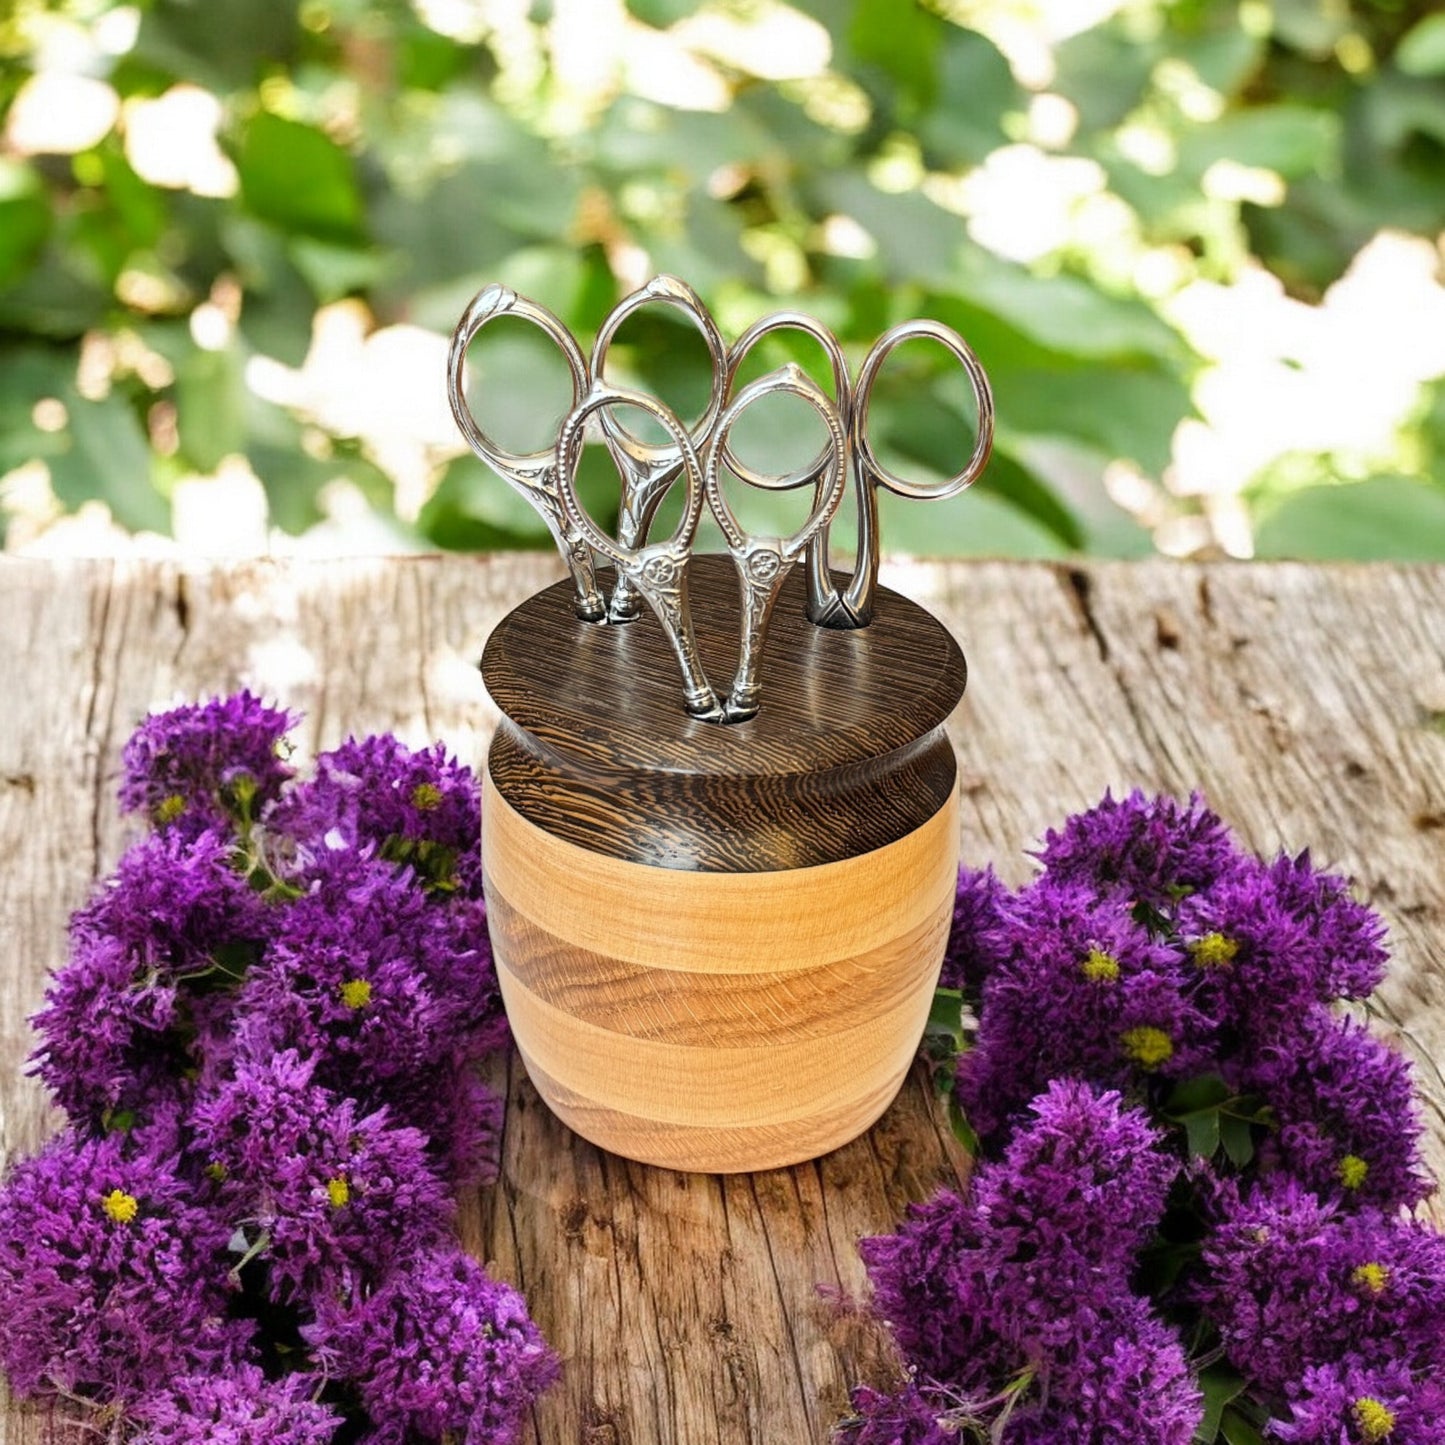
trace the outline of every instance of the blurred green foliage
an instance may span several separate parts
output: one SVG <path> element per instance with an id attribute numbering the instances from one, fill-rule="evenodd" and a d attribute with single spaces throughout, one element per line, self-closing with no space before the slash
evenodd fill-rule
<path id="1" fill-rule="evenodd" d="M 1283 444 L 1211 487 L 1177 484 L 1177 441 L 1208 368 L 1172 303 L 1186 287 L 1264 267 L 1313 308 L 1382 228 L 1436 240 L 1445 222 L 1445 23 L 1432 0 L 1127 0 L 1119 5 L 916 0 L 634 0 L 622 5 L 475 0 L 146 0 L 127 8 L 92 0 L 17 0 L 0 23 L 0 475 L 43 461 L 53 512 L 100 498 L 123 527 L 167 530 L 176 483 L 241 455 L 264 487 L 274 525 L 297 532 L 319 521 L 342 478 L 389 518 L 400 544 L 463 548 L 546 545 L 536 517 L 446 435 L 423 434 L 399 462 L 361 418 L 254 384 L 256 357 L 300 368 L 322 308 L 359 303 L 362 331 L 404 324 L 445 335 L 478 287 L 499 279 L 553 307 L 586 343 L 634 275 L 671 270 L 699 288 L 730 335 L 769 309 L 798 305 L 834 327 L 855 356 L 892 321 L 931 314 L 963 331 L 991 374 L 1000 421 L 996 459 L 967 504 L 890 511 L 888 544 L 921 553 L 1128 554 L 1229 545 L 1270 555 L 1445 556 L 1445 388 L 1428 365 L 1400 375 L 1399 420 L 1374 447 Z M 901 364 L 877 400 L 873 425 L 900 466 L 951 473 L 957 466 L 962 379 L 932 354 Z M 478 375 L 477 409 L 509 440 L 538 445 L 565 405 L 565 384 L 534 345 L 501 329 Z M 621 363 L 685 411 L 707 392 L 700 347 L 687 328 L 648 318 L 627 328 Z M 86 76 L 98 133 L 53 148 L 25 138 L 41 101 L 37 73 Z M 139 163 L 147 114 L 183 149 L 208 139 L 205 106 L 146 111 L 151 101 L 214 96 L 216 184 Z M 1030 238 L 1030 217 L 1063 181 L 1053 215 L 1058 233 Z M 566 31 L 587 17 L 602 39 L 579 56 Z M 442 395 L 440 366 L 409 382 Z M 1000 202 L 979 185 L 1012 176 Z M 105 124 L 104 87 L 119 101 Z"/>

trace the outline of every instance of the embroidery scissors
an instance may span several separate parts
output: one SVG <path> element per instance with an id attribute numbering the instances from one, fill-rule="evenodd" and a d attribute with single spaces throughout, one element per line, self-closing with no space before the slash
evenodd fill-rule
<path id="1" fill-rule="evenodd" d="M 452 337 L 447 362 L 447 390 L 452 413 L 461 432 L 478 457 L 529 502 L 541 516 L 554 539 L 575 585 L 574 609 L 579 618 L 592 623 L 606 620 L 607 606 L 599 588 L 592 553 L 585 538 L 564 510 L 557 483 L 556 450 L 516 454 L 499 447 L 482 429 L 467 404 L 464 387 L 464 364 L 469 344 L 486 325 L 501 316 L 515 316 L 535 324 L 559 347 L 569 367 L 573 407 L 588 393 L 592 380 L 580 349 L 566 326 L 545 307 L 501 285 L 486 286 L 469 304 Z"/>
<path id="2" fill-rule="evenodd" d="M 914 319 L 895 326 L 878 339 L 866 355 L 850 397 L 838 406 L 847 413 L 858 513 L 858 533 L 853 575 L 841 591 L 833 584 L 827 567 L 828 533 L 826 525 L 815 534 L 809 559 L 809 617 L 816 625 L 842 629 L 866 628 L 872 620 L 880 557 L 880 533 L 877 492 L 880 487 L 911 500 L 939 500 L 954 496 L 970 485 L 984 469 L 991 453 L 994 431 L 994 403 L 986 374 L 969 345 L 954 330 L 932 319 Z M 978 411 L 975 445 L 962 470 L 936 482 L 912 482 L 889 471 L 877 460 L 868 433 L 869 411 L 877 376 L 896 347 L 916 338 L 930 338 L 940 343 L 965 369 Z"/>
<path id="3" fill-rule="evenodd" d="M 745 721 L 759 711 L 759 670 L 769 617 L 786 576 L 813 538 L 824 530 L 840 505 L 847 482 L 848 441 L 846 428 L 839 410 L 803 370 L 791 363 L 744 388 L 722 412 L 707 453 L 705 487 L 708 503 L 723 533 L 738 574 L 743 607 L 739 661 L 724 712 L 726 722 Z M 738 461 L 728 445 L 731 429 L 744 411 L 763 397 L 784 392 L 800 396 L 818 412 L 830 434 L 818 458 L 795 472 L 774 476 L 759 474 Z M 787 490 L 812 483 L 814 490 L 813 506 L 806 520 L 789 538 L 746 534 L 722 492 L 721 474 L 724 463 L 748 484 L 768 490 Z"/>
<path id="4" fill-rule="evenodd" d="M 671 275 L 660 275 L 623 299 L 608 315 L 594 342 L 590 362 L 591 377 L 604 384 L 607 354 L 621 326 L 641 308 L 659 303 L 681 311 L 703 336 L 711 366 L 711 388 L 708 403 L 699 419 L 687 433 L 695 451 L 700 453 L 713 433 L 728 390 L 727 348 L 704 302 L 690 286 Z M 651 444 L 630 433 L 607 406 L 599 414 L 604 440 L 622 479 L 617 542 L 623 549 L 633 549 L 645 542 L 659 504 L 686 465 L 679 444 Z M 641 596 L 631 578 L 620 570 L 609 608 L 609 621 L 626 622 L 639 615 Z"/>
<path id="5" fill-rule="evenodd" d="M 725 713 L 703 670 L 691 618 L 688 588 L 688 565 L 704 499 L 703 470 L 688 432 L 665 404 L 647 395 L 595 381 L 564 422 L 556 446 L 554 473 L 564 514 L 576 533 L 614 564 L 619 581 L 625 577 L 655 613 L 678 658 L 683 675 L 686 709 L 693 717 L 721 722 Z M 662 542 L 627 542 L 609 537 L 582 507 L 574 484 L 587 422 L 594 413 L 618 406 L 632 406 L 654 417 L 671 436 L 680 461 L 669 482 L 684 478 L 686 490 L 682 515 L 672 536 Z"/>

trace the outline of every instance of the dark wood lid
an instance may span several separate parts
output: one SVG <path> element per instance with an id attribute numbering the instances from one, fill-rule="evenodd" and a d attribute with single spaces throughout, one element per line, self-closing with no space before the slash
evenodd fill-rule
<path id="1" fill-rule="evenodd" d="M 580 622 L 573 613 L 570 579 L 539 592 L 510 613 L 490 635 L 481 664 L 485 684 L 502 713 L 544 745 L 586 766 L 721 776 L 790 776 L 859 763 L 913 743 L 940 725 L 962 698 L 967 670 L 961 649 L 941 623 L 916 603 L 880 587 L 872 626 L 852 631 L 815 627 L 805 615 L 805 572 L 799 564 L 786 582 L 771 619 L 762 668 L 762 709 L 748 722 L 726 725 L 696 721 L 684 711 L 681 676 L 675 656 L 651 611 L 629 624 L 600 626 Z M 715 690 L 725 695 L 736 666 L 741 608 L 735 567 L 727 555 L 695 556 L 690 579 L 693 617 L 704 665 Z"/>

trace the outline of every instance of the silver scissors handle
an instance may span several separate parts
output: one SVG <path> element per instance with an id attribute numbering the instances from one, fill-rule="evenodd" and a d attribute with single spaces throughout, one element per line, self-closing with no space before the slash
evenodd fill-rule
<path id="1" fill-rule="evenodd" d="M 708 503 L 723 533 L 738 573 L 743 607 L 741 640 L 738 666 L 725 707 L 725 719 L 731 723 L 755 716 L 760 706 L 760 664 L 770 615 L 788 571 L 836 512 L 846 487 L 848 435 L 838 408 L 802 369 L 791 363 L 744 388 L 723 411 L 707 455 L 705 486 Z M 743 412 L 762 397 L 780 393 L 799 395 L 817 410 L 829 432 L 823 472 L 812 463 L 795 473 L 769 479 L 743 467 L 738 474 L 747 482 L 770 489 L 785 489 L 815 482 L 813 507 L 803 525 L 788 538 L 751 536 L 743 530 L 720 487 L 723 459 L 732 457 L 728 442 L 731 429 Z M 731 459 L 727 466 L 739 470 Z"/>
<path id="2" fill-rule="evenodd" d="M 852 389 L 847 362 L 839 342 L 830 330 L 803 312 L 787 310 L 765 316 L 748 328 L 733 345 L 729 354 L 728 385 L 730 391 L 745 355 L 767 335 L 790 329 L 813 338 L 823 350 L 831 368 L 834 403 L 847 435 L 852 407 Z M 808 616 L 815 621 L 825 613 L 835 590 L 828 569 L 828 529 L 825 524 L 814 536 L 808 547 Z M 813 484 L 816 489 L 823 486 L 832 462 L 831 448 L 825 446 L 815 458 L 782 481 L 764 479 L 747 467 L 728 449 L 723 456 L 728 466 L 740 478 L 751 485 L 772 487 Z M 849 440 L 847 464 L 851 468 L 851 444 Z"/>
<path id="3" fill-rule="evenodd" d="M 679 446 L 650 444 L 630 433 L 618 418 L 603 410 L 601 423 L 604 439 L 623 480 L 618 521 L 618 542 L 627 549 L 644 545 L 659 504 L 685 466 Z M 637 311 L 648 305 L 664 304 L 684 312 L 703 336 L 712 366 L 712 387 L 707 407 L 688 436 L 695 450 L 701 449 L 712 432 L 726 396 L 727 348 L 715 323 L 698 293 L 678 278 L 661 274 L 622 300 L 607 317 L 594 342 L 591 357 L 591 375 L 604 383 L 607 352 L 621 327 Z M 620 571 L 608 614 L 613 622 L 625 622 L 638 615 L 641 598 L 631 579 Z"/>
<path id="4" fill-rule="evenodd" d="M 850 440 L 855 469 L 858 512 L 858 539 L 853 576 L 841 593 L 830 585 L 825 596 L 810 599 L 810 619 L 822 626 L 849 629 L 867 627 L 872 619 L 880 557 L 880 544 L 877 490 L 881 486 L 901 497 L 916 500 L 946 499 L 962 491 L 980 475 L 991 454 L 994 430 L 994 407 L 991 389 L 981 363 L 962 337 L 948 327 L 932 319 L 915 319 L 896 325 L 875 342 L 863 362 L 853 394 L 850 421 Z M 963 365 L 976 401 L 978 422 L 974 447 L 964 467 L 950 478 L 930 483 L 912 482 L 888 471 L 877 459 L 868 437 L 868 418 L 874 384 L 885 361 L 900 344 L 919 337 L 935 339 Z M 827 537 L 822 531 L 816 544 L 821 558 L 826 559 Z M 819 562 L 822 578 L 827 576 L 825 562 Z"/>
<path id="5" fill-rule="evenodd" d="M 515 455 L 498 446 L 481 428 L 465 399 L 464 363 L 470 344 L 485 325 L 503 315 L 515 316 L 537 325 L 561 350 L 571 374 L 573 407 L 589 388 L 590 378 L 580 347 L 562 322 L 549 310 L 505 287 L 493 283 L 478 293 L 467 307 L 452 336 L 447 363 L 447 391 L 452 413 L 462 434 L 478 457 L 525 498 L 538 511 L 553 537 L 573 579 L 575 590 L 574 607 L 579 618 L 593 623 L 606 620 L 606 604 L 598 585 L 593 556 L 583 535 L 569 519 L 561 502 L 554 451 Z"/>
<path id="6" fill-rule="evenodd" d="M 692 442 L 683 426 L 663 403 L 645 394 L 605 385 L 598 379 L 564 421 L 556 446 L 556 470 L 562 507 L 569 522 L 592 547 L 615 564 L 619 579 L 626 577 L 654 611 L 677 656 L 683 674 L 686 709 L 693 717 L 721 721 L 723 709 L 705 675 L 692 624 L 688 588 L 688 568 L 692 543 L 700 519 L 704 490 L 702 470 Z M 574 486 L 587 420 L 596 412 L 623 405 L 636 407 L 657 419 L 672 436 L 680 456 L 679 473 L 685 478 L 686 494 L 682 517 L 673 536 L 662 542 L 632 546 L 608 536 L 582 508 Z"/>

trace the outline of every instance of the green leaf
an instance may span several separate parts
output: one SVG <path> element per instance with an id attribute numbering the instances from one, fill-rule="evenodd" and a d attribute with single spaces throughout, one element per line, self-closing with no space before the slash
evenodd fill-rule
<path id="1" fill-rule="evenodd" d="M 1265 1438 L 1261 1429 L 1238 1408 L 1231 1406 L 1224 1411 L 1221 1420 L 1220 1434 L 1227 1445 L 1265 1445 Z"/>
<path id="2" fill-rule="evenodd" d="M 30 166 L 0 156 L 0 288 L 6 287 L 33 267 L 50 232 L 51 218 L 50 208 L 40 178 Z"/>
<path id="3" fill-rule="evenodd" d="M 1270 169 L 1286 179 L 1330 172 L 1338 155 L 1341 136 L 1341 117 L 1332 111 L 1290 102 L 1227 113 L 1216 121 L 1185 132 L 1179 143 L 1177 172 L 1186 176 L 1202 175 L 1215 161 L 1226 160 L 1242 165 Z"/>
<path id="4" fill-rule="evenodd" d="M 1287 496 L 1262 519 L 1256 534 L 1256 554 L 1261 557 L 1315 560 L 1364 559 L 1407 561 L 1445 561 L 1445 487 L 1399 476 L 1382 476 L 1361 482 L 1307 488 Z"/>
<path id="5" fill-rule="evenodd" d="M 847 35 L 852 52 L 858 59 L 876 66 L 892 78 L 900 91 L 921 109 L 931 106 L 937 93 L 938 52 L 943 35 L 943 23 L 914 0 L 855 0 L 852 22 Z"/>
<path id="6" fill-rule="evenodd" d="M 926 1026 L 926 1031 L 944 1036 L 951 1042 L 953 1053 L 963 1052 L 965 1041 L 962 1020 L 962 995 L 960 990 L 940 987 L 935 992 Z"/>
<path id="7" fill-rule="evenodd" d="M 1235 1166 L 1242 1169 L 1254 1159 L 1255 1150 L 1252 1125 L 1247 1119 L 1225 1110 L 1220 1117 L 1220 1131 L 1225 1154 Z"/>
<path id="8" fill-rule="evenodd" d="M 285 63 L 295 56 L 301 32 L 297 20 L 298 0 L 226 0 L 223 20 L 211 0 L 157 0 L 143 9 L 142 23 L 134 53 L 134 60 L 173 76 L 200 83 L 217 92 L 254 84 L 265 66 Z"/>
<path id="9" fill-rule="evenodd" d="M 1005 58 L 991 41 L 978 32 L 951 26 L 945 32 L 940 61 L 941 102 L 925 109 L 918 119 L 917 132 L 930 168 L 953 171 L 981 161 L 1008 139 L 1002 124 L 1004 116 L 1025 106 L 1025 98 Z"/>
<path id="10" fill-rule="evenodd" d="M 946 1101 L 946 1112 L 950 1127 L 955 1137 L 971 1157 L 976 1157 L 979 1150 L 979 1140 L 976 1132 L 968 1120 L 954 1090 L 949 1089 Z"/>
<path id="11" fill-rule="evenodd" d="M 1197 1110 L 1215 1107 L 1228 1101 L 1232 1096 L 1232 1091 L 1222 1077 L 1216 1074 L 1207 1074 L 1179 1081 L 1171 1089 L 1165 1101 L 1165 1112 L 1171 1117 L 1178 1117 Z"/>
<path id="12" fill-rule="evenodd" d="M 132 530 L 169 531 L 169 509 L 152 484 L 152 454 L 136 409 L 118 390 L 100 401 L 88 401 L 72 393 L 64 399 L 69 410 L 69 425 L 63 436 L 67 443 L 63 451 L 47 458 L 52 486 L 58 498 L 72 508 L 93 497 L 105 501 L 120 524 Z"/>
<path id="13" fill-rule="evenodd" d="M 260 110 L 244 129 L 237 159 L 243 200 L 251 213 L 287 231 L 344 244 L 362 241 L 364 210 L 350 155 L 326 135 L 313 127 Z"/>
<path id="14" fill-rule="evenodd" d="M 1190 1152 L 1204 1159 L 1212 1158 L 1219 1146 L 1221 1137 L 1220 1114 L 1218 1108 L 1209 1108 L 1180 1116 L 1179 1121 L 1184 1125 Z"/>
<path id="15" fill-rule="evenodd" d="M 225 457 L 245 451 L 247 431 L 248 392 L 244 382 L 244 359 L 236 349 L 212 351 L 193 348 L 177 370 L 176 391 L 177 421 L 182 453 L 190 464 L 203 473 L 214 472 Z"/>
<path id="16" fill-rule="evenodd" d="M 1245 1379 L 1226 1365 L 1215 1365 L 1200 1371 L 1198 1379 L 1205 1406 L 1203 1419 L 1194 1436 L 1197 1445 L 1210 1445 L 1217 1437 L 1225 1409 L 1245 1388 Z"/>
<path id="17" fill-rule="evenodd" d="M 1433 76 L 1445 74 L 1445 14 L 1438 13 L 1424 17 L 1404 36 L 1395 53 L 1395 63 L 1405 73 L 1415 76 Z"/>

